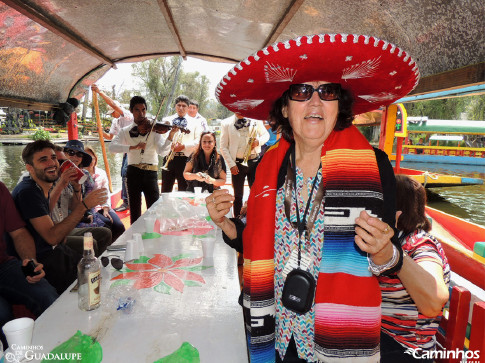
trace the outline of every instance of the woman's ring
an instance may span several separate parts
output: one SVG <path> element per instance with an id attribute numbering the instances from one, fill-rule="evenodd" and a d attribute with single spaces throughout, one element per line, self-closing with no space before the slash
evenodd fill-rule
<path id="1" fill-rule="evenodd" d="M 386 227 L 383 232 L 384 233 L 386 234 L 389 230 L 389 226 L 386 226 Z"/>

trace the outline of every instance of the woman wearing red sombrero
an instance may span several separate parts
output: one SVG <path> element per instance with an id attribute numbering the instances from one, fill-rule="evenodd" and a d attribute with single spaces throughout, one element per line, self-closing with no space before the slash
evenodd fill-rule
<path id="1" fill-rule="evenodd" d="M 376 275 L 397 271 L 402 263 L 402 249 L 394 238 L 395 200 L 395 180 L 391 165 L 383 152 L 374 149 L 352 124 L 354 115 L 386 106 L 407 94 L 416 86 L 419 76 L 416 64 L 407 53 L 392 44 L 373 37 L 341 34 L 322 34 L 303 37 L 275 44 L 256 53 L 234 67 L 221 81 L 215 94 L 229 110 L 257 119 L 274 118 L 282 133 L 282 139 L 267 151 L 258 168 L 249 199 L 246 224 L 225 218 L 234 198 L 223 190 L 216 191 L 206 199 L 210 215 L 225 233 L 225 239 L 233 245 L 242 243 L 244 258 L 243 304 L 251 362 L 330 362 L 346 360 L 354 362 L 379 362 L 380 308 L 381 295 Z"/>

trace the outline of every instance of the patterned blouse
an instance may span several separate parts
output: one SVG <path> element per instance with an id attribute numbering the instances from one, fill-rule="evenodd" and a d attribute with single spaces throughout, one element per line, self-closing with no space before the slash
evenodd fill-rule
<path id="1" fill-rule="evenodd" d="M 284 186 L 278 190 L 276 201 L 275 256 L 275 288 L 276 310 L 276 348 L 283 360 L 292 334 L 295 341 L 299 357 L 311 362 L 317 360 L 314 354 L 314 332 L 315 310 L 314 302 L 311 309 L 305 314 L 301 315 L 284 308 L 281 300 L 285 277 L 283 273 L 284 268 L 289 259 L 292 250 L 298 251 L 298 231 L 292 227 L 286 217 L 284 203 Z M 310 236 L 310 246 L 306 245 L 306 240 L 302 238 L 301 254 L 307 253 L 311 256 L 310 271 L 317 282 L 322 253 L 323 242 L 323 202 L 322 202 Z M 303 186 L 306 188 L 309 197 L 315 177 L 310 177 L 305 181 L 301 170 L 296 168 L 296 189 L 300 218 L 304 215 L 306 204 L 303 200 L 302 195 Z M 315 188 L 309 208 L 311 212 L 315 195 L 322 176 L 319 168 Z M 296 222 L 296 203 L 292 202 L 290 216 L 292 222 Z M 295 200 L 294 189 L 291 201 Z"/>
<path id="2" fill-rule="evenodd" d="M 405 348 L 420 348 L 424 350 L 433 350 L 436 344 L 435 335 L 438 328 L 441 315 L 435 318 L 431 318 L 419 313 L 416 305 L 402 284 L 397 275 L 378 277 L 382 293 L 382 331 L 390 336 Z M 423 230 L 417 230 L 404 238 L 402 245 L 403 249 L 415 262 L 428 261 L 435 262 L 443 268 L 443 273 L 444 281 L 448 287 L 450 280 L 450 268 L 446 257 L 440 243 L 431 235 Z"/>

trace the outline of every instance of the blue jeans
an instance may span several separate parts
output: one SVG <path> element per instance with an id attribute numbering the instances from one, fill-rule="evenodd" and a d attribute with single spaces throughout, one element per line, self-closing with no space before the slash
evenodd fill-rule
<path id="1" fill-rule="evenodd" d="M 21 268 L 21 262 L 16 259 L 12 259 L 0 264 L 0 324 L 2 327 L 5 323 L 13 318 L 11 307 L 12 304 L 24 304 L 34 315 L 39 316 L 57 299 L 58 295 L 55 289 L 44 279 L 34 284 L 27 282 L 26 278 Z M 4 340 L 2 331 L 2 340 Z"/>
<path id="2" fill-rule="evenodd" d="M 127 155 L 126 152 L 123 156 L 122 166 L 121 171 L 122 183 L 121 198 L 124 204 L 128 205 L 128 201 L 127 186 L 126 181 L 127 165 L 128 167 L 127 160 Z"/>

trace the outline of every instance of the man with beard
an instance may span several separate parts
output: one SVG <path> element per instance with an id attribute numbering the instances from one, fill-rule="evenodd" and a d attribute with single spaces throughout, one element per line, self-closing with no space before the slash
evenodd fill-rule
<path id="1" fill-rule="evenodd" d="M 57 224 L 53 222 L 50 216 L 49 201 L 49 194 L 59 175 L 59 166 L 53 144 L 46 140 L 37 140 L 27 145 L 22 152 L 22 157 L 31 178 L 24 178 L 14 189 L 12 193 L 16 206 L 22 218 L 27 223 L 27 229 L 35 240 L 37 260 L 44 265 L 47 280 L 61 293 L 77 278 L 76 266 L 81 256 L 64 244 L 65 237 L 76 227 L 86 210 L 105 202 L 108 196 L 107 191 L 103 189 L 92 191 L 83 201 L 81 196 L 77 196 L 80 201 L 67 217 Z"/>
<path id="2" fill-rule="evenodd" d="M 135 125 L 131 125 L 124 128 L 114 137 L 109 147 L 110 152 L 128 154 L 127 180 L 127 185 L 130 210 L 130 220 L 132 225 L 141 215 L 141 194 L 144 193 L 147 209 L 159 198 L 157 169 L 158 171 L 158 155 L 164 156 L 169 152 L 172 139 L 175 129 L 172 130 L 167 137 L 161 134 L 169 131 L 167 126 L 162 130 L 158 128 L 152 130 L 152 124 L 146 117 L 147 106 L 144 98 L 139 96 L 134 96 L 130 101 L 130 111 L 133 115 Z"/>

